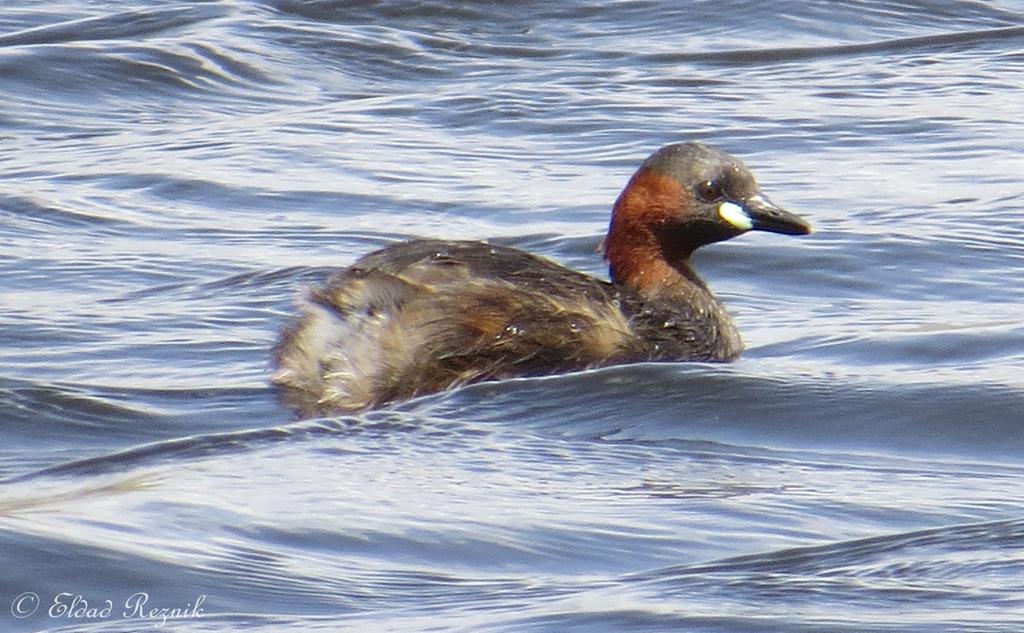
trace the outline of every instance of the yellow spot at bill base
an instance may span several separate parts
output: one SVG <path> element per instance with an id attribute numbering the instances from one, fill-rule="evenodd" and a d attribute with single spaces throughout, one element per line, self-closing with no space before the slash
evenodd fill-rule
<path id="1" fill-rule="evenodd" d="M 739 230 L 749 230 L 753 228 L 753 224 L 752 220 L 745 210 L 741 206 L 729 201 L 723 201 L 718 208 L 718 212 L 721 218 Z"/>

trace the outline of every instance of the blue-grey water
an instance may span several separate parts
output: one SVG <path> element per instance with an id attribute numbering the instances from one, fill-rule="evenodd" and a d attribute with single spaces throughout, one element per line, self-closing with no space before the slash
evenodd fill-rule
<path id="1" fill-rule="evenodd" d="M 43 0 L 3 3 L 0 21 L 0 631 L 393 631 L 1024 632 L 1024 3 L 1009 0 L 714 1 L 456 2 Z M 815 223 L 807 239 L 755 233 L 701 251 L 697 266 L 737 319 L 749 351 L 734 365 L 646 364 L 472 386 L 357 416 L 296 421 L 268 388 L 269 351 L 303 289 L 373 248 L 410 236 L 492 239 L 540 253 L 595 275 L 606 274 L 597 251 L 613 200 L 639 162 L 658 146 L 683 140 L 709 141 L 745 159 L 772 198 Z"/>

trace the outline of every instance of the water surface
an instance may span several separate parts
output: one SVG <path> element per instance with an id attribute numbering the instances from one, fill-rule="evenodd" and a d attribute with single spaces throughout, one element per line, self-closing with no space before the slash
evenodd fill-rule
<path id="1" fill-rule="evenodd" d="M 1020 631 L 1024 625 L 1024 284 L 1024 82 L 1024 9 L 1016 2 L 691 3 L 625 2 L 475 4 L 269 0 L 169 3 L 61 1 L 0 8 L 0 276 L 0 552 L 0 629 L 14 631 L 384 631 Z M 646 364 L 473 386 L 358 416 L 297 421 L 276 402 L 267 382 L 270 349 L 302 289 L 375 247 L 411 236 L 489 239 L 528 249 L 598 276 L 606 273 L 597 251 L 612 203 L 639 162 L 662 144 L 702 139 L 743 157 L 772 198 L 815 223 L 813 237 L 752 234 L 702 251 L 696 264 L 736 318 L 749 349 L 734 365 Z M 147 608 L 130 608 L 141 591 Z"/>

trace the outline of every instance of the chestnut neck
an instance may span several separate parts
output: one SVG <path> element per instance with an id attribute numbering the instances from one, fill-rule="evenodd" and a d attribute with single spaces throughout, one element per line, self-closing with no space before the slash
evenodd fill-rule
<path id="1" fill-rule="evenodd" d="M 684 206 L 691 197 L 684 192 L 682 186 L 676 178 L 648 169 L 643 169 L 635 174 L 616 202 L 604 248 L 605 257 L 609 263 L 612 281 L 647 298 L 674 296 L 710 295 L 708 288 L 692 268 L 690 261 L 693 251 L 704 243 L 696 234 L 689 240 L 680 228 L 680 221 L 690 211 Z"/>

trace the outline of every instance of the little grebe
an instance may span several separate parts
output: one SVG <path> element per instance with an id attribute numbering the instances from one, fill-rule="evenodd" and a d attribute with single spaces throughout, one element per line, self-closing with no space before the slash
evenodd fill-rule
<path id="1" fill-rule="evenodd" d="M 274 380 L 286 404 L 307 415 L 357 411 L 471 382 L 552 373 L 639 361 L 724 361 L 736 358 L 744 347 L 730 317 L 689 263 L 694 249 L 756 229 L 799 236 L 811 232 L 808 222 L 770 202 L 760 191 L 753 176 L 740 160 L 702 143 L 666 145 L 644 161 L 616 201 L 603 251 L 610 267 L 610 283 L 517 249 L 474 241 L 412 240 L 370 253 L 308 293 L 299 319 L 285 332 L 276 347 Z"/>

